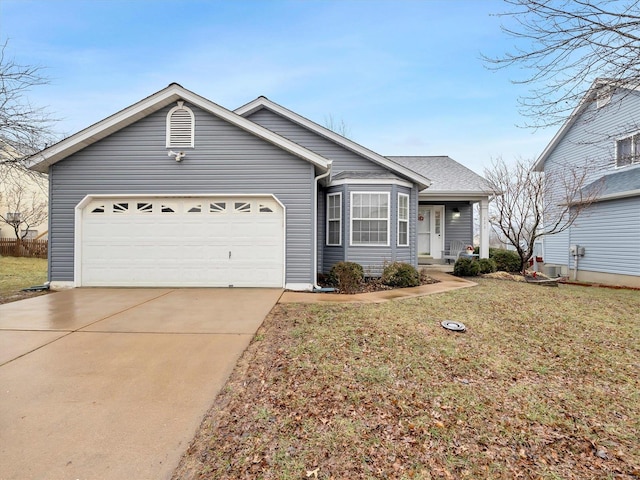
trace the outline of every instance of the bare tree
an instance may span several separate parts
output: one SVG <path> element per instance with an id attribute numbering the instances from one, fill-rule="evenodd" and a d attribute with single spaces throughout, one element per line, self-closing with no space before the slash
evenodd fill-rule
<path id="1" fill-rule="evenodd" d="M 332 114 L 327 115 L 329 116 L 325 116 L 324 126 L 330 130 L 346 138 L 350 137 L 351 132 L 350 128 L 344 120 L 344 119 L 337 120 Z"/>
<path id="2" fill-rule="evenodd" d="M 5 164 L 0 166 L 0 174 L 2 178 L 0 185 L 0 203 L 3 207 L 0 211 L 0 223 L 4 223 L 13 229 L 17 240 L 23 240 L 29 233 L 29 228 L 45 223 L 48 217 L 47 186 L 47 180 L 45 176 L 36 172 L 29 172 L 23 167 Z"/>
<path id="3" fill-rule="evenodd" d="M 489 220 L 500 241 L 514 246 L 521 260 L 521 269 L 524 270 L 528 261 L 533 255 L 535 241 L 543 236 L 558 234 L 568 229 L 582 212 L 595 200 L 600 191 L 597 182 L 587 185 L 590 171 L 587 167 L 568 166 L 556 169 L 552 174 L 532 171 L 533 161 L 519 160 L 510 166 L 502 158 L 493 160 L 491 168 L 485 169 L 484 175 L 493 192 Z"/>
<path id="4" fill-rule="evenodd" d="M 47 79 L 41 74 L 41 68 L 36 66 L 22 65 L 7 56 L 7 42 L 0 47 L 0 164 L 21 166 L 28 156 L 42 149 L 53 141 L 53 120 L 43 108 L 33 106 L 26 97 L 31 88 L 49 83 Z"/>
<path id="5" fill-rule="evenodd" d="M 526 126 L 537 127 L 547 127 L 561 124 L 585 95 L 591 85 L 600 77 L 624 82 L 627 87 L 636 88 L 640 86 L 640 0 L 505 0 L 512 10 L 497 15 L 504 17 L 502 30 L 515 40 L 514 50 L 498 58 L 484 57 L 492 68 L 518 67 L 518 71 L 528 72 L 523 78 L 514 79 L 514 83 L 530 85 L 530 93 L 520 98 L 521 113 L 529 119 Z"/>

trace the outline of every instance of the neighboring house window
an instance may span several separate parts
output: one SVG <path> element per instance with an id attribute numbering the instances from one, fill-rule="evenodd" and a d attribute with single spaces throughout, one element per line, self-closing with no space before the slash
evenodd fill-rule
<path id="1" fill-rule="evenodd" d="M 351 245 L 389 246 L 389 193 L 379 193 L 367 192 L 359 193 L 351 192 Z"/>
<path id="2" fill-rule="evenodd" d="M 19 212 L 12 212 L 14 213 L 8 212 L 7 211 L 6 216 L 7 223 L 12 224 L 16 224 L 21 222 L 21 213 Z"/>
<path id="3" fill-rule="evenodd" d="M 179 101 L 177 106 L 171 109 L 167 115 L 167 133 L 166 146 L 180 148 L 194 148 L 195 117 L 192 110 L 184 105 L 184 102 Z"/>
<path id="4" fill-rule="evenodd" d="M 334 193 L 327 195 L 327 225 L 326 244 L 330 246 L 340 246 L 342 242 L 341 236 L 342 198 L 342 193 Z"/>
<path id="5" fill-rule="evenodd" d="M 616 142 L 616 166 L 619 167 L 627 166 L 636 163 L 640 163 L 640 133 L 621 139 Z"/>
<path id="6" fill-rule="evenodd" d="M 27 240 L 31 240 L 36 238 L 38 234 L 38 230 L 29 229 L 27 230 L 22 230 L 21 233 L 22 238 Z"/>
<path id="7" fill-rule="evenodd" d="M 409 246 L 409 195 L 403 194 L 398 194 L 398 223 L 397 242 L 398 246 Z"/>

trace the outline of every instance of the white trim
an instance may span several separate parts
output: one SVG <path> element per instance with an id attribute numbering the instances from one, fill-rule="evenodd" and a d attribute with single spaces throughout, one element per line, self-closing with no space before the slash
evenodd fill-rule
<path id="1" fill-rule="evenodd" d="M 234 113 L 243 116 L 248 115 L 263 108 L 266 108 L 346 148 L 392 171 L 397 172 L 410 179 L 421 186 L 420 188 L 427 188 L 432 182 L 427 178 L 420 174 L 358 144 L 304 117 L 273 102 L 265 97 L 262 96 L 234 110 Z"/>
<path id="2" fill-rule="evenodd" d="M 350 207 L 349 211 L 350 215 L 349 221 L 350 237 L 349 247 L 369 247 L 390 246 L 390 240 L 391 234 L 390 229 L 391 207 L 391 201 L 390 192 L 362 191 L 364 192 L 350 192 Z M 354 203 L 353 201 L 354 195 L 366 195 L 364 194 L 377 195 L 387 195 L 387 239 L 386 243 L 377 243 L 355 244 L 353 242 L 353 223 L 354 219 L 353 214 L 353 209 Z M 383 220 L 382 218 L 370 219 L 366 219 L 358 218 L 361 220 Z"/>
<path id="3" fill-rule="evenodd" d="M 448 193 L 435 193 L 432 195 L 427 195 L 421 191 L 419 194 L 419 201 L 437 202 L 458 201 L 463 201 L 478 202 L 489 199 L 494 194 L 488 195 L 484 195 L 472 194 L 466 195 L 454 192 L 450 194 Z"/>
<path id="4" fill-rule="evenodd" d="M 292 154 L 309 162 L 325 171 L 328 169 L 328 160 L 321 156 L 299 145 L 198 95 L 174 83 L 167 87 L 87 128 L 34 155 L 29 168 L 46 174 L 49 166 L 139 120 L 179 100 L 183 100 L 204 110 Z"/>
<path id="5" fill-rule="evenodd" d="M 183 101 L 178 101 L 176 106 L 171 109 L 167 114 L 166 121 L 166 148 L 194 148 L 195 134 L 195 116 L 193 112 L 189 107 L 185 106 Z M 174 113 L 179 110 L 185 110 L 189 115 L 191 120 L 190 129 L 190 145 L 187 146 L 183 145 L 173 144 L 171 143 L 172 123 L 172 117 Z"/>
<path id="6" fill-rule="evenodd" d="M 313 285 L 309 283 L 287 283 L 284 288 L 287 290 L 298 291 L 313 291 Z"/>
<path id="7" fill-rule="evenodd" d="M 286 222 L 287 214 L 286 207 L 274 194 L 268 193 L 261 194 L 257 193 L 251 194 L 213 194 L 209 193 L 201 194 L 190 193 L 182 194 L 124 194 L 121 193 L 117 194 L 88 194 L 76 205 L 74 215 L 74 277 L 73 286 L 78 287 L 82 286 L 82 270 L 81 266 L 82 254 L 82 214 L 83 210 L 91 201 L 99 199 L 138 198 L 191 198 L 195 197 L 204 198 L 258 198 L 271 197 L 283 210 L 283 266 L 282 281 L 281 285 L 285 285 L 286 280 L 287 257 L 286 252 L 287 240 L 286 233 L 287 227 Z"/>
<path id="8" fill-rule="evenodd" d="M 396 185 L 405 187 L 409 188 L 413 188 L 414 184 L 400 179 L 354 179 L 344 178 L 337 180 L 332 180 L 328 186 L 333 187 L 333 186 L 350 185 Z"/>
<path id="9" fill-rule="evenodd" d="M 397 197 L 397 203 L 396 207 L 397 213 L 397 230 L 396 235 L 397 241 L 396 245 L 399 247 L 406 247 L 410 246 L 410 236 L 409 232 L 410 226 L 410 195 L 403 193 L 398 192 Z M 400 221 L 401 223 L 400 214 L 400 197 L 406 197 L 407 201 L 407 216 L 406 220 L 401 220 L 407 224 L 407 244 L 400 244 Z"/>
<path id="10" fill-rule="evenodd" d="M 342 192 L 336 192 L 327 194 L 326 207 L 325 211 L 326 221 L 326 231 L 325 246 L 342 246 L 342 223 L 343 215 L 342 196 Z M 339 242 L 335 244 L 329 242 L 329 221 L 336 221 L 336 219 L 329 219 L 329 197 L 333 197 L 338 195 L 339 199 L 340 213 L 340 217 L 337 219 L 339 227 Z"/>
<path id="11" fill-rule="evenodd" d="M 77 286 L 71 281 L 53 281 L 48 283 L 51 290 L 62 290 L 74 288 Z"/>

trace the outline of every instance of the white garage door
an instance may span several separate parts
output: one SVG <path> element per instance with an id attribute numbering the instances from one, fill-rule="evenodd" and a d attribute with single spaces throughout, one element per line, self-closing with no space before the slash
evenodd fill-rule
<path id="1" fill-rule="evenodd" d="M 271 197 L 151 197 L 147 198 L 109 198 L 93 199 L 83 208 L 79 257 L 82 286 L 143 286 L 282 287 L 284 266 L 284 212 L 280 204 Z"/>

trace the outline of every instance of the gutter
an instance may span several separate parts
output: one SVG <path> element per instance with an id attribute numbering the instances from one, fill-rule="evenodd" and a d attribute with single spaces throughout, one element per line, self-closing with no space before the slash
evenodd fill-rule
<path id="1" fill-rule="evenodd" d="M 318 238 L 317 234 L 318 202 L 318 185 L 319 181 L 331 175 L 332 164 L 332 160 L 327 161 L 328 167 L 327 172 L 319 175 L 314 178 L 313 213 L 313 230 L 314 234 L 313 265 L 313 269 L 312 290 L 315 291 L 322 289 L 317 283 L 318 269 Z"/>

